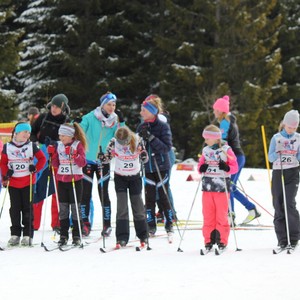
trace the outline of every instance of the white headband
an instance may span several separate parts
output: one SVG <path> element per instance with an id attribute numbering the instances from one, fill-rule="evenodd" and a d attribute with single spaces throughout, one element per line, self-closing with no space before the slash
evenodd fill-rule
<path id="1" fill-rule="evenodd" d="M 61 125 L 59 129 L 58 134 L 61 135 L 72 137 L 74 137 L 75 131 L 76 130 L 72 127 L 64 125 Z"/>

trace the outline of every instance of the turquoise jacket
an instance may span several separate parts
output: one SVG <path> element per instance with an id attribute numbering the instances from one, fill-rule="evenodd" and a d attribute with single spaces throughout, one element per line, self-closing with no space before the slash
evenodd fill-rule
<path id="1" fill-rule="evenodd" d="M 103 126 L 101 121 L 97 119 L 95 115 L 94 114 L 94 110 L 82 117 L 82 120 L 80 124 L 81 127 L 85 133 L 87 141 L 87 145 L 88 145 L 86 153 L 86 159 L 88 163 L 97 164 L 97 158 L 101 145 L 103 153 L 106 153 L 106 149 L 108 145 L 111 138 L 113 138 L 115 133 L 118 128 L 125 125 L 125 122 L 120 123 L 118 122 L 111 127 L 107 127 Z"/>

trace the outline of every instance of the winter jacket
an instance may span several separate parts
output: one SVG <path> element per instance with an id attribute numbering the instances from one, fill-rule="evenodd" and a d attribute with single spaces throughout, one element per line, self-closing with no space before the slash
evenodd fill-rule
<path id="1" fill-rule="evenodd" d="M 77 152 L 77 154 L 75 158 L 74 159 L 73 158 L 71 163 L 75 163 L 78 167 L 83 168 L 86 164 L 85 150 L 84 149 L 82 143 L 79 142 L 76 148 Z M 83 175 L 77 174 L 72 175 L 68 174 L 63 175 L 58 172 L 56 176 L 57 181 L 66 182 L 71 182 L 74 175 L 74 181 L 77 181 L 83 178 Z M 56 150 L 52 157 L 52 162 L 53 166 L 58 168 L 60 164 L 58 152 Z M 70 146 L 74 143 L 70 143 L 70 144 L 65 146 Z"/>
<path id="2" fill-rule="evenodd" d="M 224 119 L 220 122 L 220 127 L 222 134 L 222 139 L 227 141 L 229 146 L 230 146 L 235 154 L 236 155 L 244 155 L 244 153 L 241 147 L 239 135 L 239 130 L 236 121 L 236 117 L 230 113 L 229 117 L 230 119 L 230 123 L 228 120 Z"/>
<path id="3" fill-rule="evenodd" d="M 82 121 L 80 123 L 81 127 L 85 133 L 87 141 L 88 147 L 86 154 L 86 158 L 88 163 L 96 164 L 98 154 L 100 145 L 104 154 L 108 145 L 110 141 L 114 136 L 115 133 L 119 126 L 124 126 L 124 122 L 119 123 L 117 122 L 111 127 L 107 127 L 103 125 L 101 121 L 95 117 L 94 110 L 82 117 Z"/>
<path id="4" fill-rule="evenodd" d="M 284 128 L 281 132 L 277 133 L 272 137 L 269 148 L 268 157 L 270 162 L 273 163 L 273 169 L 281 169 L 281 167 L 284 169 L 294 168 L 299 166 L 300 156 L 300 134 L 296 132 L 292 134 L 288 134 Z M 280 152 L 282 157 L 280 162 Z"/>
<path id="5" fill-rule="evenodd" d="M 19 148 L 21 148 L 27 145 L 30 147 L 34 147 L 32 149 L 33 156 L 37 159 L 35 166 L 38 173 L 44 166 L 46 162 L 46 158 L 42 151 L 38 148 L 36 144 L 29 141 L 22 145 L 18 146 L 11 142 L 10 143 Z M 25 176 L 21 177 L 14 177 L 14 174 L 10 179 L 10 184 L 8 184 L 12 187 L 18 188 L 22 188 L 30 185 L 30 175 Z M 8 143 L 4 145 L 1 158 L 1 167 L 2 175 L 4 176 L 7 174 L 9 162 L 7 152 L 7 147 Z M 33 173 L 32 180 L 32 184 L 35 184 L 36 180 L 36 173 Z"/>
<path id="6" fill-rule="evenodd" d="M 137 129 L 137 133 L 141 132 L 142 128 L 146 127 L 147 129 L 154 137 L 151 141 L 145 141 L 145 148 L 148 153 L 149 157 L 149 161 L 145 165 L 145 173 L 153 173 L 157 172 L 154 159 L 155 158 L 160 171 L 168 171 L 171 167 L 169 155 L 169 151 L 171 150 L 172 146 L 172 135 L 169 124 L 158 119 L 157 117 L 154 122 L 145 122 L 140 124 Z"/>
<path id="7" fill-rule="evenodd" d="M 67 116 L 63 114 L 57 115 L 59 116 L 54 116 L 49 112 L 39 115 L 39 116 L 33 124 L 32 127 L 31 135 L 30 139 L 34 142 L 38 141 L 39 143 L 44 144 L 45 142 L 45 137 L 49 137 L 50 139 L 54 141 L 58 141 L 59 139 L 58 131 L 61 124 L 63 124 L 69 121 Z"/>

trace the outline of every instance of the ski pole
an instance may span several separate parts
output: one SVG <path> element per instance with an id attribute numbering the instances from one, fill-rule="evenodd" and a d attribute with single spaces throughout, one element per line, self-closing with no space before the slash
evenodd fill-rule
<path id="1" fill-rule="evenodd" d="M 45 227 L 46 217 L 48 197 L 50 182 L 50 171 L 51 159 L 51 155 L 49 158 L 49 171 L 47 180 L 46 195 L 44 206 L 44 212 L 42 230 L 42 234 L 41 247 L 44 247 L 44 237 Z"/>
<path id="2" fill-rule="evenodd" d="M 105 222 L 104 217 L 105 211 L 104 204 L 104 200 L 103 175 L 103 163 L 101 159 L 103 156 L 104 155 L 102 151 L 102 147 L 100 144 L 99 149 L 98 160 L 100 172 L 100 201 L 102 205 L 102 225 L 103 229 L 102 233 L 103 239 L 103 248 L 105 248 L 105 235 L 103 231 L 104 231 Z"/>
<path id="3" fill-rule="evenodd" d="M 56 200 L 56 207 L 57 205 L 58 214 L 59 216 L 59 199 L 57 189 L 56 178 L 54 168 L 52 164 L 51 163 L 51 167 L 53 182 L 55 192 Z M 52 238 L 55 239 L 56 233 L 57 235 L 56 229 Z M 56 225 L 58 225 L 59 220 L 58 218 Z"/>
<path id="4" fill-rule="evenodd" d="M 189 213 L 187 219 L 184 230 L 183 231 L 180 241 L 177 251 L 178 252 L 183 252 L 183 251 L 180 247 L 183 240 L 184 235 L 186 231 L 190 217 L 195 201 L 197 196 L 200 185 L 202 181 L 202 175 L 201 177 L 197 186 L 197 187 L 194 197 Z"/>
<path id="5" fill-rule="evenodd" d="M 230 199 L 228 191 L 226 178 L 225 175 L 225 171 L 223 171 L 223 175 L 225 190 L 226 195 L 229 206 L 230 213 L 231 211 L 232 213 L 232 208 Z M 242 251 L 242 249 L 238 248 L 237 240 L 236 235 L 236 230 L 234 225 L 233 227 L 233 231 L 235 243 L 236 249 L 236 251 Z M 235 224 L 233 222 L 233 218 L 231 212 L 230 214 L 230 218 L 231 224 Z"/>
<path id="6" fill-rule="evenodd" d="M 160 170 L 159 170 L 156 158 L 154 153 L 152 154 L 154 162 L 162 187 L 167 199 L 169 205 L 171 209 L 173 215 L 175 216 L 175 212 L 171 204 L 171 202 L 169 198 L 169 196 L 163 181 Z M 175 218 L 175 224 L 177 228 L 180 238 L 182 238 L 178 225 L 177 220 L 177 218 Z"/>
<path id="7" fill-rule="evenodd" d="M 241 188 L 240 188 L 235 184 L 232 182 L 231 183 L 235 185 L 235 187 L 244 193 L 244 195 L 255 203 L 266 212 L 273 218 L 275 217 L 266 209 L 251 197 L 245 192 L 245 190 L 242 185 L 240 180 L 238 180 L 238 181 L 241 186 Z"/>
<path id="8" fill-rule="evenodd" d="M 83 242 L 81 226 L 79 211 L 77 200 L 77 197 L 75 183 L 75 178 L 73 172 L 73 168 L 72 163 L 71 152 L 69 155 L 69 161 L 72 178 L 72 181 L 73 193 L 75 205 L 77 218 L 79 231 L 80 238 L 81 244 L 79 247 L 79 248 L 83 248 Z"/>
<path id="9" fill-rule="evenodd" d="M 290 240 L 289 225 L 288 219 L 287 204 L 286 196 L 285 183 L 283 170 L 282 161 L 282 155 L 280 150 L 279 154 L 280 158 L 281 175 L 281 179 L 283 195 L 283 199 L 285 215 L 286 226 L 287 236 L 287 243 L 288 241 L 287 249 L 292 249 Z"/>
<path id="10" fill-rule="evenodd" d="M 10 180 L 8 180 L 7 183 L 6 189 L 4 195 L 4 197 L 2 203 L 0 215 L 0 219 L 1 219 L 4 206 L 5 201 L 6 199 L 7 193 L 9 186 Z"/>
<path id="11" fill-rule="evenodd" d="M 31 171 L 30 173 L 30 189 L 29 194 L 30 192 L 29 197 L 29 246 L 32 246 L 32 240 L 31 242 L 32 236 L 31 238 L 32 234 L 32 203 L 33 193 L 32 195 L 33 189 L 32 187 L 33 183 L 33 176 Z"/>
<path id="12" fill-rule="evenodd" d="M 146 183 L 145 176 L 145 172 L 143 163 L 141 162 L 142 179 L 143 181 L 144 190 L 144 194 L 145 202 L 144 200 L 145 205 L 144 203 L 145 217 L 146 227 L 147 243 L 147 250 L 152 250 L 152 248 L 150 248 L 149 241 L 150 240 L 149 237 L 149 230 L 147 221 L 147 217 L 146 200 L 146 194 L 145 187 Z"/>

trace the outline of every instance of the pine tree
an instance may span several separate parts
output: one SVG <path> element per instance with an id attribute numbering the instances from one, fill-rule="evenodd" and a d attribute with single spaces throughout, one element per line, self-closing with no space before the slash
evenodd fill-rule
<path id="1" fill-rule="evenodd" d="M 280 52 L 276 47 L 278 39 L 278 30 L 281 23 L 281 16 L 273 13 L 277 2 L 273 0 L 263 4 L 259 1 L 224 1 L 175 1 L 165 1 L 163 31 L 156 40 L 160 52 L 158 56 L 163 57 L 165 63 L 161 71 L 161 78 L 160 90 L 161 94 L 172 95 L 169 105 L 172 109 L 172 115 L 180 125 L 180 128 L 173 128 L 173 132 L 180 149 L 185 149 L 187 154 L 196 154 L 201 146 L 201 133 L 205 125 L 212 121 L 212 105 L 215 100 L 225 94 L 231 95 L 231 108 L 238 116 L 243 145 L 250 166 L 258 166 L 263 164 L 264 160 L 260 131 L 260 125 L 271 122 L 270 131 L 274 131 L 278 124 L 274 122 L 279 110 L 274 108 L 275 101 L 286 92 L 285 86 L 279 84 L 282 69 L 280 63 L 281 56 Z"/>
<path id="2" fill-rule="evenodd" d="M 288 91 L 284 98 L 281 99 L 281 102 L 285 102 L 288 100 L 294 100 L 293 105 L 294 109 L 300 110 L 300 88 L 299 84 L 300 72 L 300 56 L 299 58 L 300 48 L 299 44 L 300 30 L 299 22 L 300 16 L 300 6 L 299 1 L 291 0 L 283 0 L 279 2 L 280 8 L 280 12 L 283 17 L 283 24 L 279 32 L 279 46 L 281 50 L 282 58 L 282 78 L 281 82 L 287 84 Z"/>
<path id="3" fill-rule="evenodd" d="M 16 75 L 18 81 L 17 83 L 22 89 L 18 96 L 21 109 L 26 111 L 29 106 L 36 106 L 43 109 L 53 94 L 52 95 L 54 87 L 58 79 L 52 75 L 50 68 L 51 64 L 51 57 L 59 55 L 58 51 L 53 50 L 56 39 L 55 34 L 51 32 L 51 25 L 53 21 L 51 15 L 51 13 L 54 7 L 55 0 L 46 0 L 36 1 L 29 1 L 25 7 L 20 8 L 20 15 L 15 19 L 15 23 L 21 28 L 25 28 L 26 32 L 22 41 L 24 49 L 21 53 L 21 58 L 20 69 Z"/>
<path id="4" fill-rule="evenodd" d="M 0 0 L 0 8 L 1 12 L 0 17 L 0 62 L 0 116 L 0 122 L 9 122 L 17 118 L 18 108 L 16 104 L 16 99 L 17 95 L 15 90 L 9 88 L 10 85 L 11 75 L 17 70 L 19 62 L 19 55 L 18 53 L 20 49 L 19 41 L 22 31 L 10 31 L 6 23 L 11 17 L 13 13 L 13 8 L 11 5 L 11 1 L 5 0 Z"/>

